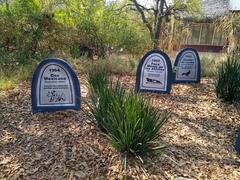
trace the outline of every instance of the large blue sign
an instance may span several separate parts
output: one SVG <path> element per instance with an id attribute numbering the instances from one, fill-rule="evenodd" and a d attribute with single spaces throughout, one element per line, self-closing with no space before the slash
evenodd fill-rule
<path id="1" fill-rule="evenodd" d="M 136 91 L 139 92 L 144 92 L 163 93 L 170 93 L 171 90 L 171 86 L 173 81 L 172 68 L 170 59 L 167 54 L 159 50 L 153 50 L 145 54 L 140 63 L 138 66 L 137 72 L 136 83 Z"/>
<path id="2" fill-rule="evenodd" d="M 78 78 L 73 70 L 70 65 L 63 60 L 54 58 L 50 58 L 41 62 L 38 66 L 33 76 L 31 92 L 32 98 L 32 105 L 33 113 L 42 112 L 51 112 L 64 110 L 71 109 L 76 109 L 76 110 L 80 109 L 80 86 Z"/>
<path id="3" fill-rule="evenodd" d="M 175 83 L 198 83 L 200 82 L 201 74 L 201 67 L 200 60 L 198 52 L 194 49 L 190 48 L 184 48 L 186 49 L 182 49 L 177 55 L 174 65 L 176 71 L 175 74 Z"/>

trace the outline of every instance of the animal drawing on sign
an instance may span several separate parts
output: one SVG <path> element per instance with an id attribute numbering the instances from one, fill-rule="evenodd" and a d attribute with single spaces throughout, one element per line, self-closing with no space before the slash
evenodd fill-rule
<path id="1" fill-rule="evenodd" d="M 146 78 L 148 84 L 149 83 L 157 83 L 162 84 L 161 81 L 149 78 Z"/>
<path id="2" fill-rule="evenodd" d="M 54 90 L 53 91 L 49 91 L 47 95 L 47 97 L 51 98 L 49 100 L 49 102 L 64 102 L 66 100 L 65 97 L 64 93 L 61 93 L 61 94 Z"/>
<path id="3" fill-rule="evenodd" d="M 183 76 L 186 75 L 184 76 L 189 76 L 191 73 L 190 69 L 188 72 L 184 73 L 182 73 L 182 77 Z"/>

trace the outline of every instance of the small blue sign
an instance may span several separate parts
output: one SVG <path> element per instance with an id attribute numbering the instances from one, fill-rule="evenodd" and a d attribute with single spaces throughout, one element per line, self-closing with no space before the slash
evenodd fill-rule
<path id="1" fill-rule="evenodd" d="M 146 53 L 138 66 L 136 80 L 136 91 L 139 92 L 144 92 L 163 93 L 170 93 L 173 80 L 172 66 L 171 63 L 170 59 L 167 54 L 159 50 L 153 50 Z"/>
<path id="2" fill-rule="evenodd" d="M 175 74 L 175 83 L 200 83 L 201 73 L 201 67 L 200 60 L 198 52 L 194 49 L 190 48 L 184 48 L 186 49 L 182 49 L 177 55 L 174 65 L 176 71 Z"/>
<path id="3" fill-rule="evenodd" d="M 70 109 L 80 110 L 80 100 L 81 96 L 80 91 L 80 85 L 77 76 L 70 65 L 62 59 L 53 58 L 49 58 L 41 62 L 36 69 L 33 76 L 31 91 L 32 101 L 32 107 L 33 113 L 44 112 L 52 112 L 65 110 Z"/>
<path id="4" fill-rule="evenodd" d="M 236 144 L 235 148 L 237 152 L 237 154 L 239 154 L 240 156 L 240 129 L 239 127 L 237 136 L 236 140 Z"/>

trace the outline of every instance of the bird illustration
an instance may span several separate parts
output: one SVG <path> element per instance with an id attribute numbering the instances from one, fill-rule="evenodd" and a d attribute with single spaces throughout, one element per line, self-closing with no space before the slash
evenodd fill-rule
<path id="1" fill-rule="evenodd" d="M 189 76 L 191 73 L 190 69 L 188 72 L 184 73 L 182 73 L 182 77 L 183 76 L 186 75 L 184 76 Z"/>
<path id="2" fill-rule="evenodd" d="M 51 98 L 49 100 L 49 102 L 64 102 L 66 100 L 65 97 L 64 93 L 60 94 L 56 91 L 54 89 L 53 91 L 49 91 L 47 95 L 47 97 Z"/>
<path id="3" fill-rule="evenodd" d="M 146 78 L 147 82 L 150 83 L 148 82 L 153 83 L 157 83 L 162 84 L 161 81 L 149 78 Z"/>

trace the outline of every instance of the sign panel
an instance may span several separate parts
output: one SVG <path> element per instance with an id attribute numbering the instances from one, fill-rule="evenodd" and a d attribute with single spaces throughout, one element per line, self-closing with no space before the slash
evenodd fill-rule
<path id="1" fill-rule="evenodd" d="M 176 72 L 175 75 L 175 82 L 178 83 L 200 83 L 201 71 L 200 59 L 198 53 L 195 49 L 189 48 L 185 48 L 179 52 L 177 56 L 174 64 Z"/>
<path id="2" fill-rule="evenodd" d="M 67 64 L 64 60 L 51 58 L 53 59 L 47 59 L 41 62 L 38 66 L 33 76 L 32 87 L 32 103 L 33 113 L 42 112 L 48 112 L 64 110 L 69 109 L 80 109 L 80 86 L 79 81 L 75 73 L 72 69 L 69 64 Z"/>
<path id="3" fill-rule="evenodd" d="M 230 10 L 233 11 L 240 11 L 240 4 L 239 0 L 230 0 Z"/>
<path id="4" fill-rule="evenodd" d="M 172 70 L 170 58 L 169 59 L 168 55 L 158 50 L 153 50 L 149 52 L 142 58 L 142 59 L 138 67 L 137 73 L 136 84 L 136 91 L 141 92 L 146 92 L 165 93 L 170 93 L 171 89 L 172 79 Z"/>

